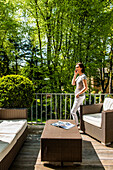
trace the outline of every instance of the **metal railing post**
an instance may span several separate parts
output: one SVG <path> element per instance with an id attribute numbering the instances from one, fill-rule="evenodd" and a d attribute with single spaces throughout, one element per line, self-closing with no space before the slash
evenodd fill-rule
<path id="1" fill-rule="evenodd" d="M 71 118 L 71 99 L 72 95 L 70 93 L 70 120 Z"/>
<path id="2" fill-rule="evenodd" d="M 42 93 L 41 95 L 41 124 L 42 122 Z"/>
<path id="3" fill-rule="evenodd" d="M 46 115 L 45 116 L 47 121 L 47 93 L 46 95 Z"/>
<path id="4" fill-rule="evenodd" d="M 55 119 L 57 119 L 57 94 L 55 94 Z"/>
<path id="5" fill-rule="evenodd" d="M 38 122 L 38 116 L 37 111 L 38 107 L 37 100 L 37 92 L 36 94 L 36 122 Z"/>
<path id="6" fill-rule="evenodd" d="M 50 106 L 50 119 L 52 119 L 52 95 L 51 93 L 50 103 L 51 101 Z"/>
<path id="7" fill-rule="evenodd" d="M 62 97 L 60 93 L 60 118 L 61 120 L 62 108 Z"/>
<path id="8" fill-rule="evenodd" d="M 65 120 L 66 118 L 66 105 L 67 97 L 65 93 L 65 95 Z"/>

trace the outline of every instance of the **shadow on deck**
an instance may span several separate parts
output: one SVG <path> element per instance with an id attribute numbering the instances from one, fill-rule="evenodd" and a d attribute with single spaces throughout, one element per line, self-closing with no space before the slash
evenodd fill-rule
<path id="1" fill-rule="evenodd" d="M 74 164 L 69 163 L 65 163 L 63 167 L 58 163 L 52 163 L 48 164 L 47 162 L 42 163 L 40 160 L 39 151 L 40 153 L 40 139 L 43 129 L 44 126 L 29 125 L 28 130 L 28 135 L 26 140 L 24 144 L 19 153 L 15 159 L 9 170 L 53 170 L 70 169 L 68 170 L 74 169 L 91 170 L 95 169 L 96 170 L 101 169 L 112 170 L 113 168 L 113 145 L 112 143 L 109 147 L 107 146 L 102 145 L 101 143 L 87 135 L 80 132 L 82 136 L 83 141 L 82 144 L 82 162 L 81 164 L 77 163 L 72 163 Z M 36 166 L 35 166 L 36 162 L 38 162 Z"/>

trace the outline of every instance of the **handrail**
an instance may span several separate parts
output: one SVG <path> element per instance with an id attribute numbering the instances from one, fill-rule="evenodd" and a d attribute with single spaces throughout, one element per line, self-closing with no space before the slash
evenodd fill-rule
<path id="1" fill-rule="evenodd" d="M 31 106 L 30 115 L 29 121 L 36 123 L 41 123 L 49 119 L 72 119 L 70 112 L 74 101 L 74 93 L 35 93 L 35 101 L 33 105 Z M 107 96 L 112 96 L 113 98 L 113 93 L 110 94 L 106 93 L 99 93 L 101 94 L 95 93 L 96 94 L 90 93 L 85 93 L 85 96 L 84 105 L 88 104 L 99 103 L 103 102 L 104 98 Z"/>

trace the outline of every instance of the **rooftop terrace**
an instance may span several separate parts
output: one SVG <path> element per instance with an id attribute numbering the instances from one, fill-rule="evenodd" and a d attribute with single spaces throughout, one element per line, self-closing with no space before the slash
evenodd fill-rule
<path id="1" fill-rule="evenodd" d="M 45 162 L 43 164 L 40 160 L 40 139 L 42 131 L 43 131 L 44 125 L 28 125 L 28 135 L 26 140 L 24 144 L 13 163 L 10 168 L 10 170 L 18 170 L 22 169 L 23 170 L 51 170 L 56 169 L 60 170 L 63 169 L 67 169 L 71 170 L 72 169 L 76 169 L 89 170 L 93 169 L 97 170 L 99 169 L 112 170 L 113 168 L 113 142 L 111 145 L 107 146 L 102 145 L 101 143 L 87 135 L 82 133 L 80 130 L 80 132 L 83 140 L 82 145 L 82 162 L 81 164 L 77 163 L 65 163 L 63 167 L 61 167 L 60 163 L 55 163 L 57 164 Z"/>

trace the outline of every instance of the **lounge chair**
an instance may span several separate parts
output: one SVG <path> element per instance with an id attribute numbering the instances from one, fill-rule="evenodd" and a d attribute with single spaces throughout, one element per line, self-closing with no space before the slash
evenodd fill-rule
<path id="1" fill-rule="evenodd" d="M 0 170 L 8 170 L 8 169 L 13 161 L 14 159 L 21 147 L 26 138 L 27 134 L 27 110 L 25 109 L 18 109 L 18 112 L 17 109 L 7 109 L 9 110 L 4 109 L 0 109 Z"/>
<path id="2" fill-rule="evenodd" d="M 109 98 L 105 98 L 104 103 L 95 104 L 89 105 L 84 105 L 80 106 L 80 125 L 80 129 L 87 134 L 88 134 L 93 137 L 100 141 L 104 144 L 107 145 L 113 142 L 113 99 Z"/>

